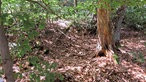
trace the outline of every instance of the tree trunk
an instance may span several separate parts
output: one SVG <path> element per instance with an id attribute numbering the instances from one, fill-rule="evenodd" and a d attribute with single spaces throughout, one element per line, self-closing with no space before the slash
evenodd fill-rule
<path id="1" fill-rule="evenodd" d="M 77 5 L 77 0 L 74 0 L 74 7 L 78 6 Z"/>
<path id="2" fill-rule="evenodd" d="M 107 56 L 111 58 L 112 54 L 113 54 L 112 49 L 112 30 L 110 26 L 110 22 L 111 24 L 110 19 L 110 9 L 108 3 L 105 2 L 101 0 L 99 0 L 99 4 L 100 2 L 102 4 L 100 8 L 97 9 L 97 23 L 98 33 L 99 43 L 100 49 L 98 50 L 100 50 L 98 54 L 98 56 Z M 108 5 L 108 9 L 107 7 Z"/>
<path id="3" fill-rule="evenodd" d="M 13 73 L 12 65 L 13 67 L 13 65 L 9 50 L 8 43 L 8 42 L 4 33 L 3 27 L 1 25 L 0 27 L 0 52 L 2 59 L 3 67 L 5 75 L 6 81 L 9 82 L 14 82 Z"/>
<path id="4" fill-rule="evenodd" d="M 114 30 L 113 44 L 113 45 L 115 48 L 120 45 L 120 41 L 119 43 L 120 39 L 120 36 L 122 24 L 123 19 L 124 19 L 126 8 L 126 6 L 122 5 L 124 6 L 122 6 L 118 9 L 116 13 L 116 17 L 114 17 L 113 22 L 115 27 Z"/>
<path id="5" fill-rule="evenodd" d="M 74 0 L 74 7 L 77 7 L 77 0 Z M 75 10 L 75 12 L 78 12 L 78 10 Z"/>
<path id="6" fill-rule="evenodd" d="M 7 82 L 14 82 L 13 73 L 12 67 L 13 65 L 9 50 L 7 38 L 6 38 L 2 24 L 1 22 L 0 24 L 0 52 L 2 59 L 3 67 L 5 75 L 5 78 Z M 2 13 L 1 8 L 1 4 L 2 4 L 1 0 L 0 1 L 0 18 L 1 16 L 1 11 Z"/>

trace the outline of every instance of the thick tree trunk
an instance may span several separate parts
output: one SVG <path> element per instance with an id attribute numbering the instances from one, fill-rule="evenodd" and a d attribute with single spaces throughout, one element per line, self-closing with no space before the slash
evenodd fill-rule
<path id="1" fill-rule="evenodd" d="M 112 50 L 112 30 L 110 24 L 111 23 L 110 20 L 110 9 L 109 8 L 105 8 L 104 4 L 105 5 L 107 6 L 109 5 L 105 2 L 101 0 L 102 2 L 99 1 L 99 3 L 101 3 L 104 5 L 101 5 L 101 7 L 97 9 L 97 23 L 98 31 L 98 35 L 100 46 L 101 47 L 99 52 L 98 55 L 101 56 L 106 56 L 111 57 L 113 53 Z"/>
<path id="2" fill-rule="evenodd" d="M 114 17 L 113 22 L 115 27 L 114 30 L 113 44 L 114 48 L 115 47 L 119 46 L 121 44 L 119 42 L 121 38 L 120 37 L 121 30 L 122 24 L 123 19 L 124 19 L 126 8 L 126 6 L 122 5 L 124 6 L 122 6 L 118 9 L 116 13 L 116 17 Z"/>
<path id="3" fill-rule="evenodd" d="M 2 24 L 1 22 L 0 25 L 1 23 L 0 28 L 0 52 L 2 59 L 3 67 L 5 75 L 5 78 L 7 82 L 14 82 L 13 73 L 12 67 L 13 65 L 9 50 L 7 38 L 6 38 Z M 0 1 L 0 17 L 1 15 L 1 4 L 2 4 L 1 0 Z"/>

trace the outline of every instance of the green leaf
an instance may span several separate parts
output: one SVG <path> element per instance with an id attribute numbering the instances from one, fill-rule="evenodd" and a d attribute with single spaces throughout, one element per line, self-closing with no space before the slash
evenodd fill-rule
<path id="1" fill-rule="evenodd" d="M 115 54 L 113 56 L 116 64 L 119 64 L 119 59 L 118 61 L 119 57 Z"/>
<path id="2" fill-rule="evenodd" d="M 57 67 L 57 63 L 53 63 L 50 65 L 50 69 L 51 68 L 55 69 Z"/>
<path id="3" fill-rule="evenodd" d="M 35 73 L 31 73 L 30 76 L 31 82 L 37 81 L 35 80 L 37 76 Z"/>
<path id="4" fill-rule="evenodd" d="M 139 56 L 140 62 L 145 62 L 144 56 L 140 51 Z"/>
<path id="5" fill-rule="evenodd" d="M 17 78 L 18 78 L 22 79 L 23 77 L 21 73 L 15 73 L 14 77 Z"/>
<path id="6" fill-rule="evenodd" d="M 64 76 L 60 74 L 57 74 L 57 76 L 62 82 L 64 80 Z"/>
<path id="7" fill-rule="evenodd" d="M 40 34 L 36 31 L 34 30 L 28 33 L 29 36 L 28 37 L 29 39 L 33 39 L 39 35 Z"/>
<path id="8" fill-rule="evenodd" d="M 42 22 L 39 26 L 40 29 L 44 29 L 46 25 L 45 22 L 43 24 Z"/>
<path id="9" fill-rule="evenodd" d="M 45 81 L 52 82 L 54 82 L 55 78 L 55 73 L 54 73 L 48 72 L 50 73 L 47 73 Z"/>

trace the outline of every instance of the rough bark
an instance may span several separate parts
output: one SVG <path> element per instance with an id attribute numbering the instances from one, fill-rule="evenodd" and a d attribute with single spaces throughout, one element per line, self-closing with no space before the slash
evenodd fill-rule
<path id="1" fill-rule="evenodd" d="M 98 55 L 101 56 L 107 56 L 111 57 L 112 53 L 113 53 L 112 50 L 112 30 L 110 26 L 110 22 L 111 24 L 110 19 L 110 9 L 109 8 L 105 8 L 105 6 L 102 5 L 104 5 L 109 6 L 106 2 L 104 2 L 101 0 L 103 2 L 100 2 L 100 0 L 99 1 L 99 3 L 102 3 L 101 7 L 97 9 L 97 23 L 98 31 L 98 35 L 100 46 L 101 47 L 99 52 Z"/>
<path id="2" fill-rule="evenodd" d="M 13 73 L 12 67 L 13 65 L 9 50 L 7 38 L 6 38 L 2 24 L 1 22 L 0 27 L 0 52 L 2 59 L 3 67 L 5 75 L 5 78 L 7 82 L 14 82 Z M 0 1 L 0 7 L 1 7 L 2 2 L 1 1 L 1 0 Z M 1 12 L 1 8 L 0 8 L 0 12 Z M 1 17 L 1 13 L 0 14 Z"/>
<path id="3" fill-rule="evenodd" d="M 123 6 L 122 6 L 117 10 L 116 15 L 113 20 L 114 26 L 115 26 L 114 30 L 113 41 L 113 46 L 116 47 L 121 44 L 119 43 L 120 39 L 120 35 L 121 31 L 122 23 L 123 20 L 125 15 L 126 7 L 124 4 Z"/>

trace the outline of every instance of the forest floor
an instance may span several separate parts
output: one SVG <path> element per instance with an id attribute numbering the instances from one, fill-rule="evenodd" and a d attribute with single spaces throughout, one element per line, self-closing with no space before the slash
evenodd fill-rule
<path id="1" fill-rule="evenodd" d="M 60 73 L 64 76 L 64 80 L 61 82 L 146 82 L 146 34 L 143 33 L 145 32 L 139 31 L 135 31 L 126 29 L 122 29 L 121 38 L 121 45 L 119 48 L 120 51 L 116 53 L 118 56 L 119 64 L 114 64 L 109 58 L 105 57 L 94 57 L 97 55 L 98 51 L 96 48 L 98 40 L 97 35 L 91 35 L 84 30 L 77 31 L 76 28 L 70 28 L 70 30 L 66 33 L 65 34 L 61 32 L 61 30 L 58 25 L 53 24 L 55 25 L 49 25 L 42 31 L 40 31 L 40 35 L 38 39 L 38 41 L 42 43 L 40 44 L 43 48 L 42 50 L 37 52 L 45 60 L 51 63 L 51 62 L 55 62 L 58 64 L 56 69 L 54 71 L 58 73 Z M 47 52 L 40 54 L 43 50 L 47 51 Z M 57 81 L 55 82 L 59 82 L 61 81 Z"/>
<path id="2" fill-rule="evenodd" d="M 144 32 L 139 31 L 134 31 L 126 29 L 122 29 L 122 33 L 121 34 L 122 38 L 121 43 L 121 47 L 119 47 L 120 52 L 116 53 L 119 57 L 119 64 L 116 65 L 112 62 L 110 62 L 110 59 L 105 57 L 94 57 L 97 55 L 98 51 L 96 48 L 98 40 L 97 35 L 91 35 L 84 30 L 78 31 L 74 28 L 71 28 L 66 34 L 62 34 L 58 27 L 59 26 L 53 26 L 55 27 L 48 26 L 42 33 L 41 41 L 43 46 L 50 51 L 49 52 L 46 57 L 44 55 L 45 60 L 49 61 L 50 62 L 54 62 L 58 63 L 58 67 L 57 67 L 56 71 L 64 75 L 65 78 L 63 82 L 146 82 L 146 61 L 145 63 L 146 57 L 146 34 L 144 34 Z"/>

